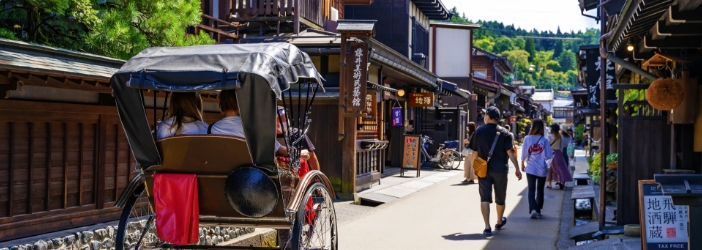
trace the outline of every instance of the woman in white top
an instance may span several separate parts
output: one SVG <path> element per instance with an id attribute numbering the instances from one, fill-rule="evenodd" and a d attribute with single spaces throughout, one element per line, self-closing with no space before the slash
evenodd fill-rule
<path id="1" fill-rule="evenodd" d="M 203 105 L 199 93 L 195 92 L 175 92 L 171 94 L 170 105 L 167 112 L 169 117 L 161 122 L 157 128 L 157 140 L 176 135 L 189 135 L 206 134 L 208 125 L 203 121 L 202 110 Z"/>
<path id="2" fill-rule="evenodd" d="M 529 211 L 532 219 L 540 217 L 544 201 L 544 187 L 548 169 L 545 159 L 551 159 L 553 155 L 548 139 L 544 138 L 544 121 L 535 118 L 532 122 L 530 133 L 524 139 L 521 155 L 521 169 L 527 174 L 528 190 Z"/>
<path id="3" fill-rule="evenodd" d="M 219 101 L 219 106 L 225 117 L 211 125 L 206 131 L 207 134 L 237 136 L 235 137 L 245 138 L 245 134 L 243 128 L 242 120 L 240 115 L 238 103 L 235 90 L 225 90 L 220 92 L 218 97 Z M 277 155 L 287 156 L 288 152 L 287 148 L 276 141 L 275 144 L 275 150 Z"/>

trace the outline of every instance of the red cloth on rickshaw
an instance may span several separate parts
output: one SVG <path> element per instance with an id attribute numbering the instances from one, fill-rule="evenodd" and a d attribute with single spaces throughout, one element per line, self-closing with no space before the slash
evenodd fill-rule
<path id="1" fill-rule="evenodd" d="M 305 215 L 305 222 L 310 225 L 312 225 L 313 224 L 316 213 L 317 212 L 313 211 L 314 207 L 314 203 L 312 197 L 310 197 L 307 202 L 305 209 L 307 211 Z M 300 162 L 300 168 L 298 172 L 298 174 L 301 180 L 309 171 L 310 171 L 308 162 L 305 160 L 301 159 Z"/>
<path id="2" fill-rule="evenodd" d="M 158 237 L 163 240 L 171 243 L 175 245 L 183 245 L 194 244 L 198 242 L 199 234 L 199 209 L 197 179 L 195 174 L 154 174 L 154 198 L 156 218 L 156 226 Z"/>

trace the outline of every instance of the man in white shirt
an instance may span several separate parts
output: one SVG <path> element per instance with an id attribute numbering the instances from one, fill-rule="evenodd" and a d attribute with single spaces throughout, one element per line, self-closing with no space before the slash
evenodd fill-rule
<path id="1" fill-rule="evenodd" d="M 238 103 L 235 90 L 223 90 L 219 95 L 219 106 L 225 117 L 209 126 L 208 130 L 208 134 L 234 136 L 242 138 L 245 138 L 245 134 L 243 128 L 242 120 L 239 112 Z M 288 152 L 287 148 L 276 141 L 275 146 L 276 155 L 288 156 Z"/>

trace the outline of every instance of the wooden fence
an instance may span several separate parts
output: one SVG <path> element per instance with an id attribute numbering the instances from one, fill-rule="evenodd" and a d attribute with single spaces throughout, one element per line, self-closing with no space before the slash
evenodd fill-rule
<path id="1" fill-rule="evenodd" d="M 0 100 L 0 175 L 0 241 L 118 219 L 120 210 L 113 207 L 114 202 L 132 177 L 136 174 L 133 170 L 134 161 L 125 136 L 114 107 Z"/>

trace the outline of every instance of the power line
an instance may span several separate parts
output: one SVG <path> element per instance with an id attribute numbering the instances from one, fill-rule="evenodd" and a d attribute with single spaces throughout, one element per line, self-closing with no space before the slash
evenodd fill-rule
<path id="1" fill-rule="evenodd" d="M 521 38 L 538 39 L 555 40 L 582 40 L 582 38 L 576 38 L 558 37 L 548 37 L 530 36 L 517 36 L 515 37 Z"/>

